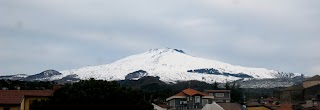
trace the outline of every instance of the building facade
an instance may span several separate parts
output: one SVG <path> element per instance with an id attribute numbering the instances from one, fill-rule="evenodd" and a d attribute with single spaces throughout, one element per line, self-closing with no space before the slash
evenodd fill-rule
<path id="1" fill-rule="evenodd" d="M 206 104 L 211 104 L 212 102 L 223 103 L 229 103 L 231 99 L 230 92 L 231 94 L 231 90 L 206 90 L 203 92 L 197 91 L 193 89 L 189 88 L 187 89 L 185 89 L 178 93 L 166 99 L 167 102 L 171 109 L 179 110 L 190 109 L 199 109 L 203 108 Z"/>
<path id="2" fill-rule="evenodd" d="M 231 90 L 205 90 L 205 93 L 209 95 L 210 96 L 214 96 L 213 100 L 214 102 L 218 102 L 218 103 L 220 102 L 227 103 L 225 102 L 229 103 L 231 99 L 231 95 L 230 94 Z"/>
<path id="3" fill-rule="evenodd" d="M 295 85 L 291 86 L 282 90 L 281 91 L 280 102 L 283 103 L 300 103 L 304 101 L 303 90 L 304 90 L 303 86 L 299 85 Z"/>
<path id="4" fill-rule="evenodd" d="M 320 76 L 318 75 L 316 75 L 310 78 L 308 78 L 308 79 L 303 81 L 303 86 L 304 88 L 308 88 L 313 86 L 318 85 L 320 84 Z"/>
<path id="5" fill-rule="evenodd" d="M 51 96 L 52 96 L 54 91 L 50 90 L 0 90 L 0 110 L 30 110 L 30 106 L 33 102 L 47 99 Z"/>
<path id="6" fill-rule="evenodd" d="M 179 110 L 190 109 L 200 109 L 205 105 L 209 103 L 212 103 L 213 98 L 214 98 L 213 96 L 209 96 L 208 94 L 194 90 L 195 89 L 187 88 L 189 89 L 185 89 L 178 93 L 166 99 L 171 109 Z"/>

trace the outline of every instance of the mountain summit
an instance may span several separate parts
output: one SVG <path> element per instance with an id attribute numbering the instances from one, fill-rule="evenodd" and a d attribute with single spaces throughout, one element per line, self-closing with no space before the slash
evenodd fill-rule
<path id="1" fill-rule="evenodd" d="M 161 81 L 168 82 L 173 82 L 191 80 L 195 80 L 204 81 L 209 83 L 230 81 L 241 79 L 256 78 L 271 78 L 288 77 L 292 77 L 300 74 L 289 73 L 279 72 L 274 70 L 270 70 L 263 68 L 259 68 L 245 67 L 228 64 L 228 63 L 191 56 L 187 54 L 183 51 L 178 49 L 164 48 L 158 49 L 152 49 L 143 53 L 132 55 L 109 64 L 102 65 L 96 66 L 89 66 L 70 70 L 60 71 L 60 75 L 51 76 L 51 80 L 56 80 L 71 76 L 75 78 L 84 79 L 93 78 L 97 79 L 110 80 L 138 79 L 144 76 L 159 76 Z"/>

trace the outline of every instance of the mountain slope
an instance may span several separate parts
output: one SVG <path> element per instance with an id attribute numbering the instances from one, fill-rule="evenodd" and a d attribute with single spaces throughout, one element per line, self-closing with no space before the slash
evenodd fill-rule
<path id="1" fill-rule="evenodd" d="M 52 76 L 53 77 L 56 75 L 60 75 L 62 74 L 55 70 L 46 70 L 42 72 L 34 75 L 31 75 L 23 79 L 23 80 L 28 81 L 50 81 Z"/>
<path id="2" fill-rule="evenodd" d="M 96 66 L 90 66 L 77 69 L 68 70 L 60 71 L 61 75 L 52 76 L 50 80 L 57 80 L 67 76 L 73 76 L 76 78 L 85 79 L 92 78 L 108 80 L 123 80 L 127 77 L 135 76 L 139 78 L 141 76 L 159 76 L 161 81 L 168 82 L 173 82 L 191 80 L 206 81 L 204 82 L 212 83 L 216 81 L 219 82 L 231 81 L 246 78 L 270 78 L 289 77 L 293 77 L 301 74 L 293 73 L 289 73 L 279 72 L 274 70 L 270 70 L 263 68 L 252 68 L 233 65 L 213 60 L 205 59 L 197 57 L 191 56 L 182 51 L 177 49 L 164 48 L 162 49 L 152 49 L 146 52 L 139 54 L 130 56 L 109 64 Z M 126 76 L 130 73 L 134 73 L 134 75 L 130 74 L 132 76 Z"/>
<path id="3" fill-rule="evenodd" d="M 23 79 L 29 76 L 25 74 L 18 74 L 16 75 L 12 75 L 0 76 L 0 80 L 18 80 Z"/>

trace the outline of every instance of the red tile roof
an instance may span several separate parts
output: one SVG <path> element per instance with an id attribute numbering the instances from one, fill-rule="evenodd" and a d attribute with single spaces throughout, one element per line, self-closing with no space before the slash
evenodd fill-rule
<path id="1" fill-rule="evenodd" d="M 0 90 L 0 104 L 20 104 L 21 101 L 23 96 L 51 96 L 53 95 L 53 91 L 51 90 Z"/>
<path id="2" fill-rule="evenodd" d="M 175 95 L 173 96 L 183 96 L 187 95 L 192 96 L 198 94 L 204 96 L 208 96 L 208 94 L 194 90 L 195 89 L 187 88 L 189 89 L 184 89 L 183 91 L 178 93 Z"/>

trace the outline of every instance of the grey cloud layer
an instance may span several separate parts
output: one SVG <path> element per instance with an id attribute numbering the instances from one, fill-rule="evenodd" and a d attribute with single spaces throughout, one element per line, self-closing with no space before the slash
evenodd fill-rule
<path id="1" fill-rule="evenodd" d="M 167 47 L 184 49 L 192 55 L 218 60 L 233 64 L 245 66 L 262 67 L 284 71 L 312 74 L 319 74 L 320 52 L 316 50 L 319 46 L 320 22 L 319 1 L 313 0 L 308 1 L 288 0 L 281 1 L 273 0 L 256 1 L 246 0 L 200 0 L 196 1 L 186 0 L 179 0 L 175 1 L 167 0 L 158 1 L 142 0 L 135 1 L 129 0 L 120 1 L 80 0 L 61 0 L 47 1 L 41 0 L 19 1 L 9 0 L 11 1 L 0 0 L 0 36 L 0 66 L 5 68 L 0 69 L 0 74 L 15 74 L 20 73 L 33 74 L 46 69 L 54 69 L 61 70 L 77 68 L 82 66 L 106 64 L 132 54 L 136 54 L 152 48 L 158 48 Z"/>

